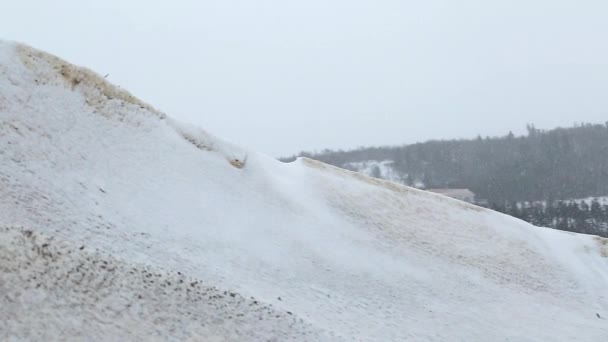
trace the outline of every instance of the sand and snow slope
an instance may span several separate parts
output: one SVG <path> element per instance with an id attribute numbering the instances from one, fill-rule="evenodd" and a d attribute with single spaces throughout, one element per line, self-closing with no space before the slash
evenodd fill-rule
<path id="1" fill-rule="evenodd" d="M 176 122 L 90 71 L 22 45 L 3 42 L 0 48 L 0 292 L 0 338 L 67 339 L 282 340 L 339 340 L 483 341 L 494 340 L 529 341 L 564 340 L 597 341 L 608 339 L 608 243 L 605 239 L 533 227 L 523 222 L 447 198 L 349 172 L 303 158 L 289 165 L 229 144 L 199 128 Z"/>

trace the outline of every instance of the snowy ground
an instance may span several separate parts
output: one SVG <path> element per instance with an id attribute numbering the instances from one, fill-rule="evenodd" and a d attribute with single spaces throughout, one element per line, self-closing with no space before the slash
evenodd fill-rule
<path id="1" fill-rule="evenodd" d="M 409 175 L 401 173 L 395 169 L 393 160 L 365 160 L 367 161 L 345 163 L 342 167 L 346 169 L 359 172 L 374 178 L 378 178 L 402 184 L 409 184 L 407 180 Z M 411 182 L 413 187 L 421 189 L 425 188 L 425 184 L 420 180 L 413 179 Z"/>
<path id="2" fill-rule="evenodd" d="M 403 183 L 403 176 L 396 171 L 393 166 L 394 162 L 390 160 L 377 161 L 375 160 L 367 160 L 369 161 L 355 162 L 351 162 L 344 164 L 344 168 L 362 173 L 368 176 L 387 180 L 399 183 Z"/>
<path id="3" fill-rule="evenodd" d="M 269 157 L 228 144 L 198 128 L 176 122 L 90 72 L 33 49 L 10 43 L 0 43 L 0 291 L 0 339 L 85 339 L 260 340 L 493 341 L 608 340 L 608 239 L 534 227 L 516 219 L 454 200 L 303 159 L 285 165 Z"/>

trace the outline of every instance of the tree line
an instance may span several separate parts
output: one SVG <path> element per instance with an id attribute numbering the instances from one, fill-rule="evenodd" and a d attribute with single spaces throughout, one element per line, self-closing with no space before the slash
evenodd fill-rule
<path id="1" fill-rule="evenodd" d="M 401 183 L 426 188 L 467 188 L 490 203 L 537 202 L 557 203 L 561 200 L 608 196 L 608 122 L 604 124 L 580 123 L 572 127 L 547 130 L 538 129 L 532 124 L 527 125 L 527 133 L 517 137 L 510 131 L 505 136 L 450 140 L 436 140 L 408 145 L 377 147 L 364 147 L 348 151 L 325 150 L 318 153 L 302 152 L 298 154 L 340 167 L 352 169 L 352 164 L 372 160 L 378 161 L 389 160 Z M 564 219 L 554 215 L 550 224 L 543 221 L 538 225 L 552 225 L 559 229 L 583 231 L 585 224 Z M 287 161 L 294 160 L 295 156 L 281 159 Z M 552 213 L 552 204 L 547 210 Z"/>
<path id="2" fill-rule="evenodd" d="M 550 203 L 544 202 L 517 202 L 497 204 L 493 203 L 489 205 L 489 208 L 515 217 L 531 223 L 537 226 L 549 227 L 561 230 L 602 236 L 608 238 L 608 204 L 602 204 L 596 199 L 589 201 L 555 201 Z"/>

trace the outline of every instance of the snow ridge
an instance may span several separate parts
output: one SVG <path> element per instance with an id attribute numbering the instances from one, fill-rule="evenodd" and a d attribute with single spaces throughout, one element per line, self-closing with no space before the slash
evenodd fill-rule
<path id="1" fill-rule="evenodd" d="M 26 46 L 0 42 L 0 294 L 0 339 L 123 340 L 265 340 L 466 341 L 536 341 L 559 340 L 602 341 L 608 336 L 608 256 L 606 239 L 533 227 L 525 222 L 455 200 L 304 159 L 287 164 L 228 143 L 203 130 L 173 120 L 93 73 Z"/>
<path id="2" fill-rule="evenodd" d="M 141 119 L 138 115 L 147 116 L 151 115 L 165 121 L 188 141 L 201 150 L 210 151 L 215 151 L 225 156 L 228 162 L 238 168 L 244 167 L 247 159 L 247 153 L 241 149 L 212 135 L 200 128 L 179 122 L 170 118 L 150 105 L 140 100 L 127 91 L 112 84 L 103 77 L 87 68 L 76 66 L 48 53 L 35 49 L 23 44 L 15 44 L 14 46 L 23 64 L 32 72 L 36 84 L 42 86 L 50 85 L 67 87 L 82 94 L 87 105 L 95 108 L 95 112 L 108 118 L 137 125 Z"/>

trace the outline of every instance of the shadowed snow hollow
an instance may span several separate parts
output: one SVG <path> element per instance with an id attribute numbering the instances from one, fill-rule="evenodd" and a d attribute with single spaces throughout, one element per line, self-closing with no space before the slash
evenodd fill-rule
<path id="1" fill-rule="evenodd" d="M 606 239 L 534 227 L 513 218 L 430 193 L 371 178 L 306 159 L 289 164 L 229 144 L 196 127 L 176 122 L 90 71 L 23 45 L 0 42 L 0 301 L 0 339 L 95 339 L 295 340 L 528 341 L 566 340 L 599 341 L 608 339 L 608 244 Z"/>

